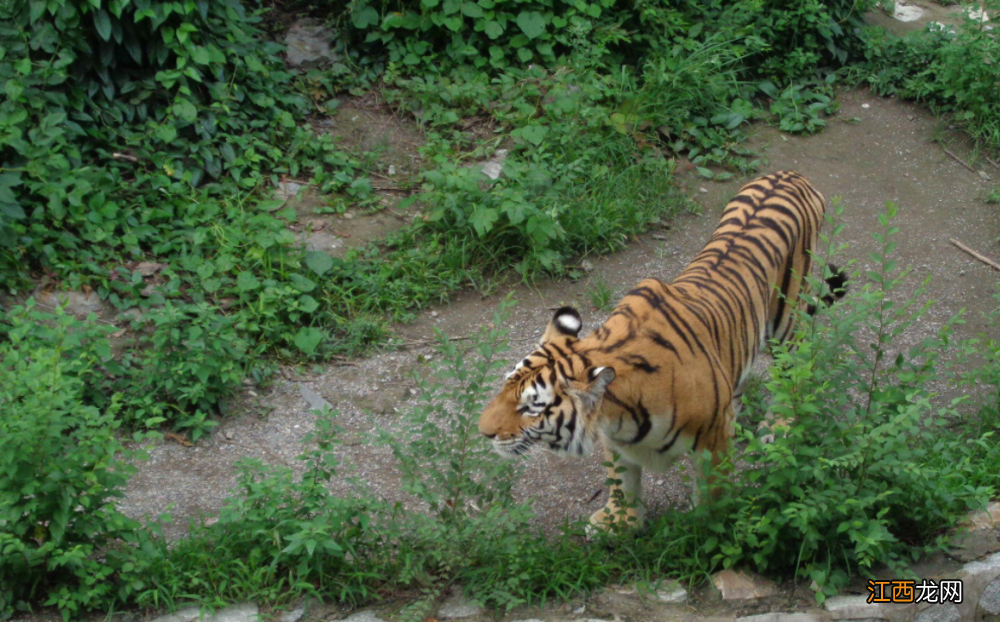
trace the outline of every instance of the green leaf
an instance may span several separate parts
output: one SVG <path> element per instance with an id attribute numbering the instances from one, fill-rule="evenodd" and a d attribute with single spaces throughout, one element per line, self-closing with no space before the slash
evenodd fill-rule
<path id="1" fill-rule="evenodd" d="M 483 17 L 484 13 L 483 9 L 479 5 L 472 2 L 467 1 L 462 3 L 461 12 L 468 17 L 475 19 Z"/>
<path id="2" fill-rule="evenodd" d="M 175 116 L 184 121 L 190 123 L 194 122 L 197 117 L 197 108 L 189 101 L 185 100 L 181 100 L 173 104 L 172 109 Z"/>
<path id="3" fill-rule="evenodd" d="M 352 22 L 355 27 L 359 29 L 365 29 L 370 26 L 377 25 L 379 21 L 379 13 L 372 7 L 365 5 L 359 10 L 355 9 L 351 15 Z"/>
<path id="4" fill-rule="evenodd" d="M 312 296 L 304 295 L 299 298 L 299 309 L 306 313 L 312 313 L 319 307 L 319 303 Z"/>
<path id="5" fill-rule="evenodd" d="M 546 21 L 544 17 L 536 11 L 523 11 L 516 17 L 516 23 L 525 35 L 530 39 L 534 39 L 542 35 L 545 31 Z"/>
<path id="6" fill-rule="evenodd" d="M 246 271 L 242 271 L 237 278 L 237 287 L 238 291 L 243 292 L 251 291 L 260 287 L 260 282 L 253 273 Z"/>
<path id="7" fill-rule="evenodd" d="M 322 331 L 313 327 L 302 327 L 296 334 L 293 340 L 295 346 L 307 355 L 313 354 L 323 340 L 324 336 Z"/>
<path id="8" fill-rule="evenodd" d="M 155 132 L 156 137 L 163 142 L 170 143 L 176 139 L 177 135 L 177 130 L 173 125 L 167 124 L 163 124 L 158 127 Z"/>
<path id="9" fill-rule="evenodd" d="M 26 215 L 22 208 L 17 203 L 0 202 L 0 214 L 12 219 L 19 220 L 24 219 Z"/>
<path id="10" fill-rule="evenodd" d="M 94 24 L 98 34 L 104 41 L 109 41 L 111 36 L 112 28 L 110 16 L 108 14 L 104 9 L 99 9 L 94 12 Z"/>
<path id="11" fill-rule="evenodd" d="M 700 175 L 708 179 L 714 179 L 715 175 L 710 169 L 703 167 L 697 167 L 697 170 Z"/>
<path id="12" fill-rule="evenodd" d="M 482 237 L 492 229 L 494 223 L 499 219 L 499 215 L 495 209 L 476 206 L 475 210 L 469 220 L 479 236 Z"/>
<path id="13" fill-rule="evenodd" d="M 305 264 L 317 275 L 321 276 L 330 270 L 333 265 L 333 259 L 327 254 L 321 251 L 308 251 L 306 254 Z"/>
<path id="14" fill-rule="evenodd" d="M 549 130 L 548 126 L 536 125 L 530 125 L 510 132 L 512 136 L 518 137 L 526 141 L 535 146 L 539 146 L 543 141 Z"/>
<path id="15" fill-rule="evenodd" d="M 16 100 L 20 97 L 24 90 L 23 86 L 17 79 L 9 79 L 5 85 L 5 92 L 10 100 Z"/>
<path id="16" fill-rule="evenodd" d="M 201 65 L 208 65 L 210 62 L 210 57 L 209 53 L 207 49 L 199 46 L 195 48 L 191 53 L 191 57 L 194 62 Z"/>
<path id="17" fill-rule="evenodd" d="M 16 71 L 23 75 L 29 75 L 31 72 L 32 66 L 30 58 L 25 57 L 13 65 Z"/>
<path id="18" fill-rule="evenodd" d="M 494 40 L 501 36 L 504 31 L 504 27 L 497 21 L 489 21 L 484 30 L 485 34 L 491 39 Z"/>
<path id="19" fill-rule="evenodd" d="M 258 208 L 263 211 L 269 212 L 273 212 L 282 207 L 285 203 L 285 201 L 281 199 L 271 199 L 269 200 L 263 200 L 258 204 Z"/>

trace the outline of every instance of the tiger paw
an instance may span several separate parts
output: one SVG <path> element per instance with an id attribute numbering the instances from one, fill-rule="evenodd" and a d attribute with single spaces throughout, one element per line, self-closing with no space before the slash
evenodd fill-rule
<path id="1" fill-rule="evenodd" d="M 619 505 L 611 503 L 593 513 L 589 519 L 589 523 L 585 528 L 585 533 L 588 539 L 595 537 L 598 531 L 605 532 L 621 528 L 638 528 L 642 526 L 643 520 L 643 513 L 637 507 L 630 507 L 622 511 Z"/>

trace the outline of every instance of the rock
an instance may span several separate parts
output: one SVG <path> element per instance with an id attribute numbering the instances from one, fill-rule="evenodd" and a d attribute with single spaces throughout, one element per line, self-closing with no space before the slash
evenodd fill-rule
<path id="1" fill-rule="evenodd" d="M 588 260 L 584 259 L 579 264 L 579 266 L 583 271 L 588 273 L 593 271 L 594 267 L 592 263 Z"/>
<path id="2" fill-rule="evenodd" d="M 286 65 L 290 67 L 299 67 L 306 69 L 317 67 L 331 62 L 337 59 L 337 55 L 330 49 L 330 42 L 334 37 L 334 33 L 325 27 L 321 21 L 313 18 L 304 18 L 296 21 L 287 32 L 285 40 L 286 50 Z"/>
<path id="3" fill-rule="evenodd" d="M 833 620 L 884 620 L 884 613 L 879 603 L 867 603 L 867 596 L 862 595 L 854 596 L 845 596 L 841 595 L 827 599 L 824 604 L 824 608 L 830 613 Z"/>
<path id="4" fill-rule="evenodd" d="M 299 606 L 292 610 L 283 613 L 279 618 L 280 622 L 296 622 L 303 617 L 305 613 L 305 609 L 303 605 L 299 605 Z"/>
<path id="5" fill-rule="evenodd" d="M 86 318 L 90 313 L 99 314 L 104 310 L 104 303 L 96 292 L 92 291 L 87 292 L 73 291 L 53 291 L 47 292 L 36 290 L 34 297 L 39 304 L 52 308 L 64 307 L 65 312 L 82 319 Z"/>
<path id="6" fill-rule="evenodd" d="M 898 20 L 904 22 L 910 22 L 918 20 L 924 15 L 925 11 L 924 9 L 913 5 L 909 5 L 901 1 L 896 1 L 894 7 L 893 17 Z"/>
<path id="7" fill-rule="evenodd" d="M 356 613 L 343 620 L 342 622 L 384 622 L 382 618 L 378 617 L 374 611 L 368 610 Z"/>
<path id="8" fill-rule="evenodd" d="M 447 598 L 438 610 L 438 618 L 445 619 L 457 619 L 466 618 L 478 615 L 480 612 L 480 608 L 467 600 L 460 590 L 454 590 L 451 595 Z"/>
<path id="9" fill-rule="evenodd" d="M 308 404 L 311 410 L 333 410 L 332 405 L 322 397 L 301 383 L 297 383 L 302 397 Z"/>
<path id="10" fill-rule="evenodd" d="M 918 612 L 914 618 L 914 622 L 960 622 L 962 617 L 956 605 L 949 603 L 932 605 Z"/>
<path id="11" fill-rule="evenodd" d="M 699 192 L 703 194 L 707 194 L 708 192 L 707 188 L 701 187 L 698 188 Z"/>
<path id="12" fill-rule="evenodd" d="M 506 159 L 509 151 L 505 149 L 499 149 L 494 152 L 494 156 L 483 164 L 482 169 L 483 174 L 492 180 L 498 179 L 502 172 L 503 167 L 503 163 Z"/>
<path id="13" fill-rule="evenodd" d="M 979 607 L 991 614 L 996 615 L 1000 615 L 1000 577 L 997 577 L 984 589 L 979 601 Z"/>
<path id="14" fill-rule="evenodd" d="M 257 605 L 252 603 L 246 603 L 229 607 L 218 611 L 213 615 L 206 615 L 202 618 L 200 608 L 196 606 L 187 607 L 172 614 L 156 618 L 150 622 L 257 622 L 259 618 Z"/>
<path id="15" fill-rule="evenodd" d="M 714 585 L 721 593 L 723 600 L 740 600 L 762 598 L 777 595 L 777 588 L 773 582 L 751 573 L 727 569 L 714 574 L 712 580 Z"/>
<path id="16" fill-rule="evenodd" d="M 133 272 L 137 273 L 144 277 L 152 276 L 167 267 L 166 263 L 150 262 L 144 261 L 137 264 L 133 270 Z"/>
<path id="17" fill-rule="evenodd" d="M 820 622 L 820 619 L 813 615 L 802 613 L 784 613 L 779 612 L 775 613 L 770 613 L 747 616 L 736 618 L 736 622 Z"/>
<path id="18" fill-rule="evenodd" d="M 341 238 L 331 233 L 321 231 L 312 233 L 305 237 L 304 241 L 304 245 L 307 251 L 319 251 L 328 253 L 341 247 L 343 243 Z"/>
<path id="19" fill-rule="evenodd" d="M 289 198 L 297 196 L 300 190 L 306 187 L 304 184 L 292 181 L 280 181 L 277 186 L 277 190 L 276 194 L 277 198 L 285 200 Z"/>
<path id="20" fill-rule="evenodd" d="M 987 181 L 991 181 L 991 177 L 984 171 L 979 171 L 978 174 L 983 180 Z"/>
<path id="21" fill-rule="evenodd" d="M 654 594 L 657 600 L 664 603 L 682 603 L 687 601 L 688 597 L 687 591 L 677 581 L 670 581 L 665 583 L 655 590 Z"/>

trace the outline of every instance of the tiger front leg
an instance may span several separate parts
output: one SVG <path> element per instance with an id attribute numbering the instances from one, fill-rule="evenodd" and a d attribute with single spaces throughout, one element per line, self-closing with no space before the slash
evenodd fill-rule
<path id="1" fill-rule="evenodd" d="M 645 508 L 641 501 L 642 489 L 642 467 L 625 459 L 605 448 L 605 460 L 612 465 L 608 469 L 608 478 L 611 482 L 608 501 L 605 506 L 591 515 L 589 522 L 595 527 L 606 531 L 616 525 L 640 527 L 644 518 Z"/>

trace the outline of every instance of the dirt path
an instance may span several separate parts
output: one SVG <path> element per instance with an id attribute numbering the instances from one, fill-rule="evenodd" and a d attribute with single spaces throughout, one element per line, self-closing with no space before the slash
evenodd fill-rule
<path id="1" fill-rule="evenodd" d="M 899 203 L 899 264 L 915 268 L 899 295 L 907 296 L 925 276 L 930 276 L 929 297 L 941 301 L 905 339 L 915 344 L 964 307 L 968 322 L 958 331 L 967 337 L 982 332 L 985 326 L 980 314 L 993 308 L 1000 275 L 955 249 L 948 241 L 952 236 L 991 257 L 999 258 L 1000 210 L 981 199 L 992 185 L 949 158 L 932 139 L 939 134 L 937 120 L 917 107 L 876 97 L 862 90 L 842 94 L 842 110 L 821 135 L 802 138 L 784 136 L 771 128 L 759 127 L 751 144 L 767 156 L 762 172 L 793 168 L 807 176 L 827 198 L 843 197 L 845 230 L 840 240 L 851 244 L 846 254 L 864 267 L 875 244 L 869 239 L 887 199 Z M 387 450 L 358 444 L 356 435 L 383 425 L 412 397 L 413 382 L 407 378 L 430 350 L 383 353 L 357 362 L 355 366 L 330 368 L 315 377 L 280 381 L 269 394 L 258 397 L 249 389 L 232 406 L 238 412 L 272 411 L 266 416 L 247 414 L 223 421 L 217 434 L 191 448 L 168 442 L 153 448 L 151 458 L 131 481 L 121 508 L 131 516 L 155 515 L 171 509 L 176 522 L 167 532 L 178 536 L 188 518 L 217 511 L 235 479 L 234 461 L 244 456 L 294 464 L 301 438 L 313 428 L 313 418 L 296 380 L 340 410 L 339 423 L 348 431 L 345 461 L 357 465 L 354 475 L 368 482 L 373 492 L 398 500 L 397 479 Z M 704 207 L 702 215 L 684 215 L 673 221 L 671 230 L 645 236 L 620 254 L 594 261 L 593 279 L 601 278 L 620 294 L 644 276 L 672 279 L 701 248 L 715 226 L 723 205 L 747 179 L 718 184 L 687 176 L 689 190 Z M 591 499 L 604 486 L 599 456 L 577 461 L 539 453 L 528 465 L 519 493 L 525 498 L 533 498 L 541 523 L 550 527 L 591 512 L 604 502 L 603 494 Z M 512 339 L 529 339 L 541 334 L 553 306 L 575 304 L 583 312 L 586 331 L 598 325 L 603 316 L 589 307 L 588 279 L 578 282 L 551 282 L 535 288 L 516 287 L 517 306 L 510 321 Z M 436 327 L 452 335 L 468 335 L 490 320 L 498 302 L 507 290 L 485 300 L 475 293 L 466 293 L 446 307 L 423 314 L 418 322 L 399 331 L 407 337 L 428 337 Z M 686 504 L 689 488 L 676 469 L 666 474 L 646 474 L 647 497 L 654 504 Z M 514 359 L 527 349 L 522 342 L 510 355 Z M 985 169 L 994 180 L 1000 180 L 1000 170 Z"/>

